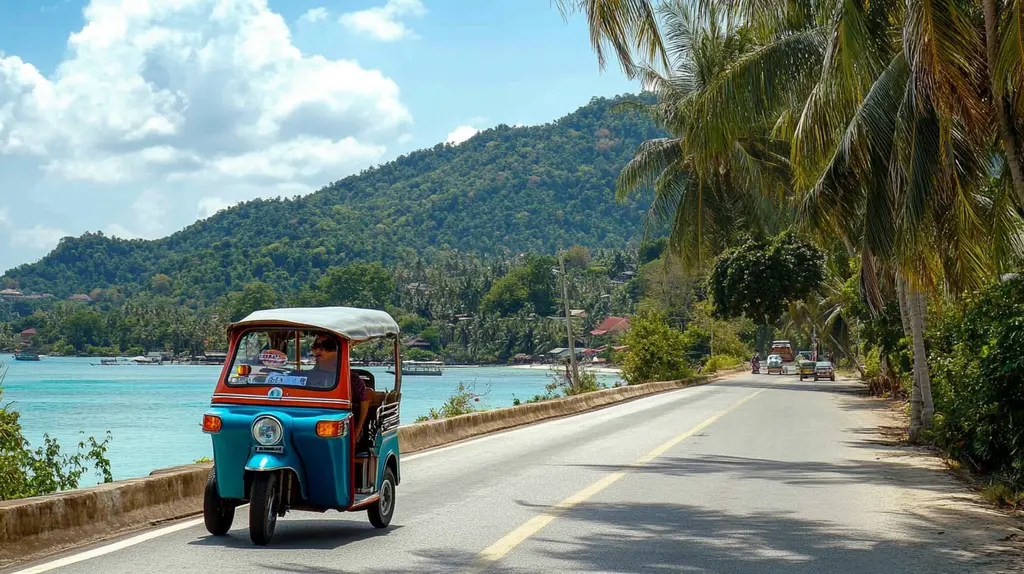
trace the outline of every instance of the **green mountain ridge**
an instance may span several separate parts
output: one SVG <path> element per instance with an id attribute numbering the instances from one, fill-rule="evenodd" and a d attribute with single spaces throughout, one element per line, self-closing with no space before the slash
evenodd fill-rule
<path id="1" fill-rule="evenodd" d="M 234 206 L 159 240 L 125 240 L 94 233 L 64 240 L 40 261 L 11 269 L 1 278 L 27 292 L 52 294 L 61 297 L 119 285 L 130 292 L 148 289 L 155 274 L 169 275 L 174 291 L 184 297 L 211 301 L 257 278 L 284 292 L 296 289 L 318 278 L 327 267 L 359 261 L 377 261 L 390 265 L 409 263 L 450 249 L 487 256 L 506 256 L 522 252 L 550 253 L 576 244 L 588 247 L 621 247 L 641 236 L 647 203 L 641 201 L 615 202 L 615 178 L 643 140 L 665 135 L 648 119 L 632 111 L 612 110 L 623 99 L 651 99 L 651 95 L 593 98 L 590 103 L 548 125 L 514 128 L 503 124 L 481 132 L 458 146 L 439 144 L 345 178 L 309 195 L 285 199 L 256 199 Z"/>

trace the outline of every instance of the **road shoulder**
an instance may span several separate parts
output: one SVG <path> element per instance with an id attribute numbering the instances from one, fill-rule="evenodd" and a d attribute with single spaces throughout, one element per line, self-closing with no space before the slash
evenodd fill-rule
<path id="1" fill-rule="evenodd" d="M 945 546 L 982 566 L 1008 567 L 1013 571 L 1024 571 L 1024 512 L 997 507 L 981 498 L 978 480 L 951 469 L 939 450 L 932 447 L 912 445 L 906 442 L 909 420 L 901 402 L 870 396 L 865 386 L 857 380 L 848 379 L 841 382 L 851 386 L 839 399 L 842 408 L 856 412 L 865 427 L 857 431 L 871 430 L 871 434 L 863 438 L 867 453 L 876 461 L 885 463 L 895 470 L 889 474 L 894 486 L 912 486 L 917 477 L 928 476 L 929 488 L 905 488 L 901 497 L 902 510 L 921 526 L 920 535 L 924 542 Z"/>

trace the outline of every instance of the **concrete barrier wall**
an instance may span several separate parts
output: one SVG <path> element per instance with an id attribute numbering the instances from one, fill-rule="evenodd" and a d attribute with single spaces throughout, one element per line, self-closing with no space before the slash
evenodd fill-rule
<path id="1" fill-rule="evenodd" d="M 0 502 L 0 567 L 115 535 L 201 512 L 204 488 L 212 463 L 158 469 L 146 477 L 132 479 L 40 497 Z M 461 441 L 470 438 L 550 419 L 576 414 L 649 395 L 707 383 L 722 376 L 721 374 L 678 381 L 652 383 L 601 390 L 582 395 L 464 415 L 448 419 L 405 425 L 399 428 L 400 451 L 407 454 Z M 746 370 L 745 366 L 725 373 Z"/>

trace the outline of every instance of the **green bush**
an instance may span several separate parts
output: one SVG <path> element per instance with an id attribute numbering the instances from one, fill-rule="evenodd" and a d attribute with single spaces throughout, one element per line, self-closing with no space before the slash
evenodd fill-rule
<path id="1" fill-rule="evenodd" d="M 685 353 L 686 343 L 682 333 L 671 328 L 666 321 L 664 314 L 651 311 L 644 311 L 637 315 L 623 341 L 629 348 L 622 362 L 622 376 L 630 385 L 655 381 L 678 380 L 689 376 L 693 373 L 688 366 Z"/>
<path id="2" fill-rule="evenodd" d="M 705 364 L 702 372 L 710 374 L 718 371 L 718 370 L 734 368 L 745 362 L 743 360 L 737 357 L 729 355 L 714 355 L 709 358 Z"/>
<path id="3" fill-rule="evenodd" d="M 932 438 L 952 456 L 981 473 L 999 475 L 1018 489 L 1024 488 L 1024 281 L 1018 279 L 987 288 L 970 299 L 959 309 L 950 311 L 942 319 L 931 340 L 930 361 L 934 399 L 937 413 Z"/>
<path id="4" fill-rule="evenodd" d="M 428 416 L 421 416 L 416 419 L 416 422 L 422 422 L 430 420 L 436 420 L 453 417 L 479 411 L 476 405 L 482 396 L 488 393 L 478 394 L 475 391 L 475 384 L 472 383 L 467 387 L 464 383 L 460 382 L 454 394 L 446 400 L 440 409 L 431 408 Z"/>
<path id="5" fill-rule="evenodd" d="M 112 482 L 111 464 L 106 457 L 107 446 L 111 439 L 110 432 L 101 443 L 91 436 L 78 444 L 78 451 L 72 455 L 62 453 L 58 441 L 44 434 L 43 445 L 33 450 L 23 435 L 19 420 L 21 415 L 8 403 L 2 404 L 3 392 L 2 383 L 7 367 L 0 362 L 0 501 L 45 495 L 64 490 L 78 488 L 81 478 L 91 465 L 104 482 Z"/>

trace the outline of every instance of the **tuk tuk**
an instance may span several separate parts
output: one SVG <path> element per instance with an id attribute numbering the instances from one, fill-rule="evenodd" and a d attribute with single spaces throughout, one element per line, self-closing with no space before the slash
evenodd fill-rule
<path id="1" fill-rule="evenodd" d="M 249 534 L 253 543 L 266 546 L 273 537 L 277 520 L 289 510 L 325 511 L 367 511 L 372 526 L 385 529 L 393 517 L 400 478 L 400 459 L 398 435 L 402 369 L 395 370 L 392 390 L 368 370 L 351 368 L 349 358 L 354 345 L 384 342 L 399 367 L 399 326 L 387 312 L 343 307 L 260 310 L 229 326 L 229 352 L 204 419 L 201 429 L 212 437 L 214 460 L 204 494 L 204 523 L 211 535 L 221 536 L 229 532 L 237 506 L 249 503 Z"/>
<path id="2" fill-rule="evenodd" d="M 807 377 L 813 377 L 815 373 L 815 367 L 816 363 L 808 358 L 801 357 L 800 355 L 798 363 L 798 371 L 801 382 Z"/>

